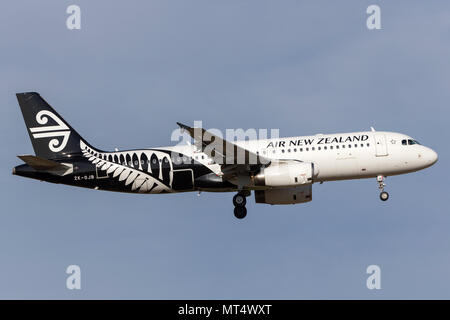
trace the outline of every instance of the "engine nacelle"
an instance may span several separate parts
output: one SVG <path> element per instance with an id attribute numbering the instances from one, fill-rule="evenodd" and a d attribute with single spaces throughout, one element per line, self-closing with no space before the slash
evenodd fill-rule
<path id="1" fill-rule="evenodd" d="M 312 200 L 312 185 L 303 185 L 305 186 L 292 187 L 292 188 L 261 190 L 255 190 L 255 203 L 263 203 L 275 205 L 276 204 L 292 204 L 308 202 Z"/>
<path id="2" fill-rule="evenodd" d="M 314 164 L 309 162 L 303 162 L 291 160 L 285 161 L 275 162 L 261 170 L 258 174 L 254 176 L 254 185 L 257 186 L 280 187 L 288 187 L 312 184 L 314 175 Z"/>

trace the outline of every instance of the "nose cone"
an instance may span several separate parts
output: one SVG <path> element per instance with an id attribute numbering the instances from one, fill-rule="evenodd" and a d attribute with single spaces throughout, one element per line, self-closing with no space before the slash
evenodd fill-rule
<path id="1" fill-rule="evenodd" d="M 438 158 L 438 154 L 433 150 L 431 148 L 427 148 L 427 150 L 425 154 L 425 159 L 427 163 L 427 166 L 430 166 L 437 162 Z"/>

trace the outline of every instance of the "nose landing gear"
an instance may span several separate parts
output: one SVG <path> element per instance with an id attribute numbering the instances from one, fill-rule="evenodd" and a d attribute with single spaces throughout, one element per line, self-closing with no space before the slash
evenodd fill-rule
<path id="1" fill-rule="evenodd" d="M 247 214 L 247 210 L 245 206 L 246 204 L 246 197 L 250 195 L 250 191 L 246 190 L 245 191 L 241 191 L 236 194 L 233 198 L 233 203 L 235 207 L 234 210 L 234 214 L 236 218 L 241 219 L 245 218 Z"/>
<path id="2" fill-rule="evenodd" d="M 377 178 L 377 183 L 378 181 L 380 192 L 381 190 L 380 196 L 379 196 L 382 201 L 386 201 L 389 199 L 389 195 L 388 192 L 384 191 L 384 187 L 387 185 L 384 182 L 385 177 L 382 175 L 378 175 Z"/>

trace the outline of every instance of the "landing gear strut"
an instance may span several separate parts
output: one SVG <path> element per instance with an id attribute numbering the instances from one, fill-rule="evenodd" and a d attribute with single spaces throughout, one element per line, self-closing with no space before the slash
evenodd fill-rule
<path id="1" fill-rule="evenodd" d="M 388 192 L 384 191 L 384 187 L 387 185 L 384 182 L 385 177 L 382 175 L 378 175 L 377 177 L 377 181 L 379 185 L 379 188 L 381 192 L 380 195 L 380 199 L 383 201 L 387 201 L 389 197 L 389 196 Z"/>
<path id="2" fill-rule="evenodd" d="M 241 219 L 245 218 L 247 214 L 247 210 L 245 206 L 246 204 L 246 197 L 250 195 L 250 191 L 246 190 L 245 191 L 241 191 L 236 194 L 233 198 L 233 203 L 235 207 L 234 210 L 234 214 L 236 218 Z"/>

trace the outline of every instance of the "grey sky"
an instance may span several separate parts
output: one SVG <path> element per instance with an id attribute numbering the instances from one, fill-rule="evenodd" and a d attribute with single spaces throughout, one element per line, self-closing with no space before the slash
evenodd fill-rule
<path id="1" fill-rule="evenodd" d="M 0 6 L 0 132 L 2 137 L 0 170 L 2 210 L 0 216 L 0 298 L 445 298 L 450 298 L 450 220 L 448 207 L 449 175 L 448 128 L 450 92 L 450 4 L 442 1 L 326 1 L 99 1 L 17 1 L 4 1 Z M 439 161 L 432 167 L 420 172 L 386 179 L 391 198 L 385 204 L 379 200 L 376 180 L 347 181 L 313 185 L 313 202 L 294 206 L 255 205 L 253 198 L 248 200 L 249 215 L 241 222 L 232 215 L 231 194 L 132 195 L 94 191 L 34 181 L 11 175 L 11 168 L 21 162 L 14 156 L 33 152 L 14 93 L 37 90 L 88 142 L 103 149 L 149 147 L 170 145 L 170 135 L 178 120 L 188 124 L 200 119 L 207 128 L 279 128 L 282 136 L 367 130 L 372 125 L 378 130 L 399 131 L 410 135 L 439 153 Z M 65 268 L 72 263 L 82 268 L 82 291 L 70 291 L 65 288 Z M 82 30 L 70 32 L 65 25 L 67 7 L 72 3 L 82 7 Z M 375 3 L 381 6 L 382 30 L 370 31 L 366 28 L 366 7 Z M 382 269 L 382 290 L 367 290 L 365 269 L 375 263 Z"/>

